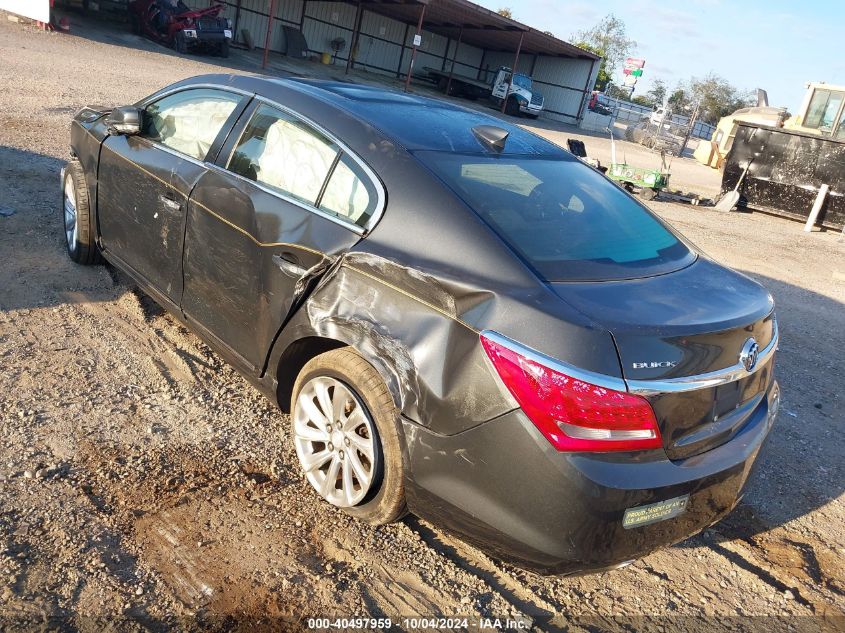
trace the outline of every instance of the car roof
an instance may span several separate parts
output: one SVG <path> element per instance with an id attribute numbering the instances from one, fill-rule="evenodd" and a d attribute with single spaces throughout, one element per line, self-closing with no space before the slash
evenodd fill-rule
<path id="1" fill-rule="evenodd" d="M 297 84 L 310 93 L 347 111 L 368 122 L 409 150 L 428 150 L 475 153 L 486 150 L 472 132 L 473 126 L 490 125 L 506 129 L 509 133 L 503 154 L 561 155 L 563 149 L 521 128 L 490 115 L 457 105 L 449 101 L 360 84 L 298 78 L 282 80 L 290 84 Z"/>
<path id="2" fill-rule="evenodd" d="M 246 76 L 226 75 L 198 77 L 191 81 L 209 80 L 255 92 L 264 97 L 284 104 L 284 88 L 296 90 L 331 106 L 341 109 L 377 129 L 385 136 L 411 151 L 426 150 L 468 153 L 480 153 L 566 157 L 571 156 L 558 146 L 517 126 L 485 113 L 460 106 L 448 101 L 367 85 L 337 81 L 299 78 L 277 78 L 258 75 Z M 506 130 L 509 134 L 504 151 L 496 152 L 485 147 L 472 132 L 472 128 L 481 125 L 492 125 Z"/>

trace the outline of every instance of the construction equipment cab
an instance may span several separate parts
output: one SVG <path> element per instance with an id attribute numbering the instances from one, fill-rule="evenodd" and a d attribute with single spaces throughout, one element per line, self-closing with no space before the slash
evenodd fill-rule
<path id="1" fill-rule="evenodd" d="M 506 100 L 505 113 L 510 115 L 517 116 L 521 113 L 536 119 L 543 110 L 544 97 L 533 87 L 532 77 L 521 73 L 513 73 L 509 67 L 500 67 L 496 73 L 491 84 L 491 96 L 494 102 L 499 106 Z"/>
<path id="2" fill-rule="evenodd" d="M 784 123 L 784 128 L 806 133 L 832 137 L 837 140 L 845 139 L 845 86 L 840 86 L 828 84 L 823 83 L 811 83 L 807 85 L 807 92 L 799 112 Z"/>

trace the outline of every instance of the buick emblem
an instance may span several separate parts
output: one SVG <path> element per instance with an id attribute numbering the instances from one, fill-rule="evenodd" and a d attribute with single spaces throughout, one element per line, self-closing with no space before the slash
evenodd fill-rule
<path id="1" fill-rule="evenodd" d="M 759 351 L 759 346 L 754 338 L 749 338 L 744 344 L 740 353 L 739 360 L 748 372 L 752 371 L 756 365 Z"/>

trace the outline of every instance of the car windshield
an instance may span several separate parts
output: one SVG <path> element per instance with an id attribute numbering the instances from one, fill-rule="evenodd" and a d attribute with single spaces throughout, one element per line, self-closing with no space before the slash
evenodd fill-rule
<path id="1" fill-rule="evenodd" d="M 497 234 L 547 281 L 615 280 L 662 274 L 688 266 L 697 257 L 666 226 L 641 204 L 593 169 L 576 160 L 517 156 L 466 155 L 442 152 L 418 152 L 417 156 L 449 185 Z"/>
<path id="2" fill-rule="evenodd" d="M 531 90 L 532 86 L 532 82 L 531 78 L 523 74 L 515 74 L 513 77 L 513 83 L 518 86 L 526 89 Z"/>

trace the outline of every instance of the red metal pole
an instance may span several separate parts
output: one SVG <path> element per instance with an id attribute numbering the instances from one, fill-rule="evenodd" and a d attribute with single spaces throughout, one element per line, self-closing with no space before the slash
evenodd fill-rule
<path id="1" fill-rule="evenodd" d="M 457 57 L 458 50 L 461 43 L 463 30 L 463 26 L 461 26 L 456 44 L 455 50 L 446 87 L 445 95 L 449 95 L 450 88 L 454 71 L 454 67 Z"/>
<path id="2" fill-rule="evenodd" d="M 266 69 L 267 63 L 268 62 L 269 48 L 275 13 L 276 4 L 276 0 L 270 0 L 270 7 L 267 30 L 265 38 L 265 43 L 263 56 L 262 69 Z"/>
<path id="3" fill-rule="evenodd" d="M 521 33 L 512 68 L 511 80 L 506 90 L 505 97 L 503 100 L 501 108 L 501 113 L 505 113 L 506 108 L 507 100 L 509 96 L 511 87 L 513 83 L 513 78 L 517 71 L 517 65 L 518 63 L 525 32 L 523 30 Z"/>
<path id="4" fill-rule="evenodd" d="M 414 61 L 417 47 L 415 44 L 412 48 L 412 52 L 410 60 L 409 67 L 405 82 L 404 91 L 408 92 L 413 69 Z M 421 31 L 426 8 L 426 4 L 423 3 L 418 22 L 415 39 L 421 35 Z"/>

